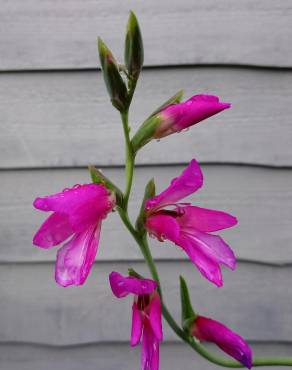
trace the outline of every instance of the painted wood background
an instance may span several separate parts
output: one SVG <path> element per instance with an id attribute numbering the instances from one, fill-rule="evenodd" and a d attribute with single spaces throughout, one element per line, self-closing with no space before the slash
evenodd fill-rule
<path id="1" fill-rule="evenodd" d="M 203 280 L 181 252 L 169 243 L 153 242 L 152 249 L 166 287 L 166 298 L 175 316 L 179 317 L 178 292 L 178 275 L 183 273 L 189 283 L 196 308 L 205 315 L 219 319 L 232 327 L 248 339 L 258 355 L 284 354 L 292 356 L 292 250 L 291 235 L 292 213 L 292 100 L 292 5 L 290 0 L 233 1 L 229 0 L 136 1 L 74 0 L 63 2 L 52 0 L 0 0 L 0 130 L 0 182 L 0 370 L 92 370 L 138 369 L 139 351 L 128 347 L 130 324 L 130 300 L 118 301 L 112 297 L 107 280 L 108 273 L 113 270 L 125 271 L 129 265 L 146 273 L 138 250 L 123 229 L 117 215 L 113 214 L 104 222 L 99 255 L 85 287 L 61 289 L 53 281 L 55 251 L 41 251 L 31 245 L 32 235 L 45 216 L 31 207 L 34 197 L 57 191 L 74 184 L 89 181 L 85 166 L 89 163 L 95 164 L 123 187 L 123 145 L 118 114 L 111 108 L 100 73 L 96 49 L 96 36 L 101 35 L 118 57 L 122 56 L 123 34 L 129 9 L 135 10 L 139 18 L 144 36 L 146 66 L 137 90 L 130 119 L 134 130 L 149 113 L 182 87 L 187 97 L 194 93 L 213 93 L 232 103 L 232 108 L 184 133 L 148 145 L 137 158 L 139 164 L 130 210 L 134 218 L 146 180 L 154 176 L 159 190 L 180 172 L 193 156 L 201 162 L 205 177 L 205 186 L 190 199 L 202 206 L 223 209 L 238 216 L 240 226 L 222 233 L 235 250 L 239 261 L 236 274 L 224 270 L 224 288 L 219 290 Z M 165 326 L 165 342 L 162 348 L 161 369 L 195 370 L 215 368 L 182 345 Z"/>

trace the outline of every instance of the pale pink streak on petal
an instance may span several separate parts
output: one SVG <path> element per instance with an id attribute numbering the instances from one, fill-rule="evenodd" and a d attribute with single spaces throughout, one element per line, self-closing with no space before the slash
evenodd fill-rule
<path id="1" fill-rule="evenodd" d="M 126 296 L 130 293 L 137 295 L 141 295 L 150 294 L 155 290 L 157 286 L 156 282 L 150 279 L 141 279 L 131 276 L 125 277 L 117 272 L 112 272 L 109 276 L 110 285 L 113 293 L 117 298 L 121 298 Z"/>
<path id="2" fill-rule="evenodd" d="M 214 261 L 203 252 L 197 245 L 193 240 L 185 236 L 181 236 L 177 244 L 182 247 L 187 254 L 191 260 L 193 262 L 204 277 L 219 287 L 223 286 L 222 275 L 219 264 Z"/>
<path id="3" fill-rule="evenodd" d="M 83 232 L 75 234 L 75 236 L 61 248 L 58 251 L 57 255 L 55 279 L 57 283 L 63 286 L 76 285 L 82 285 L 85 281 L 92 267 L 97 251 L 100 233 L 100 224 L 92 226 Z"/>
<path id="4" fill-rule="evenodd" d="M 33 240 L 33 244 L 38 246 L 42 248 L 50 248 L 59 244 L 71 236 L 74 232 L 69 222 L 67 215 L 58 213 L 54 213 L 48 217 L 44 223 L 41 226 L 34 236 Z"/>
<path id="5" fill-rule="evenodd" d="M 193 327 L 193 335 L 197 337 L 199 340 L 211 342 L 215 343 L 220 348 L 225 352 L 237 360 L 245 366 L 250 369 L 252 366 L 252 352 L 246 341 L 240 336 L 236 333 L 231 330 L 227 327 L 219 322 L 199 315 L 195 321 Z"/>
<path id="6" fill-rule="evenodd" d="M 234 270 L 236 266 L 236 258 L 232 250 L 225 242 L 220 236 L 209 234 L 197 231 L 192 233 L 191 238 L 194 243 L 199 250 L 215 262 L 219 263 L 224 265 L 232 270 Z"/>
<path id="7" fill-rule="evenodd" d="M 158 341 L 162 341 L 163 339 L 162 325 L 161 316 L 161 303 L 160 298 L 157 292 L 155 292 L 153 297 L 150 303 L 149 314 L 150 323 L 153 331 Z"/>
<path id="8" fill-rule="evenodd" d="M 183 212 L 182 216 L 178 217 L 178 222 L 184 229 L 193 228 L 203 232 L 211 232 L 229 228 L 237 224 L 237 219 L 233 216 L 227 213 L 221 211 L 208 209 L 195 206 L 186 206 L 181 208 Z"/>
<path id="9" fill-rule="evenodd" d="M 155 236 L 160 240 L 162 241 L 166 239 L 176 242 L 180 232 L 180 228 L 175 218 L 171 216 L 162 214 L 154 214 L 146 219 L 146 225 L 145 225 L 150 234 L 154 235 Z"/>
<path id="10" fill-rule="evenodd" d="M 43 211 L 54 211 L 69 214 L 75 211 L 75 209 L 79 207 L 84 204 L 88 204 L 89 208 L 92 203 L 96 202 L 102 210 L 104 208 L 108 198 L 108 192 L 105 186 L 96 184 L 85 184 L 83 185 L 77 185 L 74 187 L 66 189 L 59 193 L 54 194 L 43 197 L 36 198 L 34 202 L 34 207 Z"/>
<path id="11" fill-rule="evenodd" d="M 131 343 L 130 341 L 131 346 L 136 346 L 140 341 L 140 340 L 142 333 L 142 326 L 143 324 L 142 319 L 142 315 L 138 307 L 136 302 L 134 302 L 132 308 L 132 322 L 131 339 Z"/>
<path id="12" fill-rule="evenodd" d="M 178 201 L 195 192 L 203 185 L 203 175 L 199 165 L 194 158 L 187 167 L 181 174 L 180 176 L 172 180 L 171 184 L 162 192 L 158 195 L 148 200 L 145 205 L 147 210 L 151 211 L 166 205 L 171 204 Z"/>
<path id="13" fill-rule="evenodd" d="M 141 362 L 141 370 L 158 370 L 159 368 L 159 343 L 156 338 L 148 321 L 145 321 L 144 324 L 143 337 L 142 341 Z"/>

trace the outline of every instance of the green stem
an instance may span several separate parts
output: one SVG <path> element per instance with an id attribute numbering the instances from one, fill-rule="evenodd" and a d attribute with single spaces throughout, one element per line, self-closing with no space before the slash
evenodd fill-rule
<path id="1" fill-rule="evenodd" d="M 158 289 L 161 299 L 163 316 L 169 325 L 177 335 L 179 337 L 204 358 L 217 365 L 230 368 L 244 368 L 239 362 L 225 358 L 221 356 L 218 356 L 209 351 L 202 345 L 191 337 L 185 332 L 181 328 L 176 322 L 167 308 L 163 300 L 159 276 L 156 266 L 151 254 L 146 235 L 142 236 L 138 234 L 138 233 L 132 225 L 127 215 L 123 210 L 119 210 L 123 222 L 138 244 L 143 255 L 146 263 L 147 264 L 153 279 L 158 282 Z M 253 367 L 258 366 L 292 366 L 292 357 L 259 357 L 253 359 Z"/>
<path id="2" fill-rule="evenodd" d="M 128 203 L 131 190 L 134 170 L 134 164 L 135 156 L 133 151 L 129 133 L 130 131 L 129 125 L 128 122 L 128 111 L 127 111 L 123 113 L 121 113 L 121 117 L 123 125 L 123 128 L 125 140 L 125 146 L 126 154 L 125 152 L 126 158 L 125 163 L 126 163 L 125 167 L 126 183 L 124 195 L 124 207 L 126 211 L 128 208 Z"/>

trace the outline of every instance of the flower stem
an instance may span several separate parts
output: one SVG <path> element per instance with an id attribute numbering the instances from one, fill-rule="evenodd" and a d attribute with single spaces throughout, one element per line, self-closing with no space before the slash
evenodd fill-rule
<path id="1" fill-rule="evenodd" d="M 124 208 L 127 212 L 128 207 L 128 203 L 131 190 L 134 170 L 134 163 L 135 157 L 131 142 L 129 132 L 130 134 L 130 129 L 128 121 L 128 111 L 121 113 L 121 117 L 123 125 L 123 128 L 125 140 L 125 146 L 126 154 L 125 167 L 126 183 L 124 195 Z"/>
<path id="2" fill-rule="evenodd" d="M 245 367 L 236 361 L 228 359 L 221 356 L 218 356 L 206 349 L 203 345 L 196 341 L 184 331 L 181 328 L 174 319 L 163 301 L 162 292 L 159 276 L 156 266 L 151 254 L 146 235 L 141 236 L 135 229 L 128 218 L 127 213 L 123 210 L 119 210 L 119 213 L 125 225 L 136 241 L 140 248 L 153 279 L 158 283 L 158 291 L 161 298 L 162 312 L 164 318 L 175 333 L 194 350 L 203 357 L 211 362 L 220 366 L 231 368 L 241 368 Z M 259 357 L 253 359 L 253 367 L 258 366 L 292 366 L 292 357 Z"/>

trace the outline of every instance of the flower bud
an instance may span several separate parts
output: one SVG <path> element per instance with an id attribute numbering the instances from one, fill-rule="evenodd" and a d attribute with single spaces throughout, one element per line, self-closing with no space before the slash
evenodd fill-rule
<path id="1" fill-rule="evenodd" d="M 112 102 L 113 106 L 117 109 L 122 112 L 126 110 L 128 106 L 128 95 L 127 88 L 120 74 L 118 66 L 116 60 L 111 52 L 100 38 L 98 38 L 98 47 L 101 65 L 106 86 Z"/>
<path id="2" fill-rule="evenodd" d="M 142 38 L 138 22 L 135 14 L 131 11 L 129 16 L 126 33 L 125 46 L 125 55 L 124 53 L 125 64 L 128 70 L 130 76 L 136 80 L 137 80 L 143 65 L 144 55 Z"/>
<path id="3" fill-rule="evenodd" d="M 201 341 L 205 341 L 214 343 L 221 349 L 226 353 L 234 358 L 246 367 L 250 369 L 252 366 L 252 352 L 250 348 L 243 338 L 234 332 L 224 325 L 219 322 L 202 316 L 198 316 L 190 327 L 191 335 L 195 337 Z"/>

